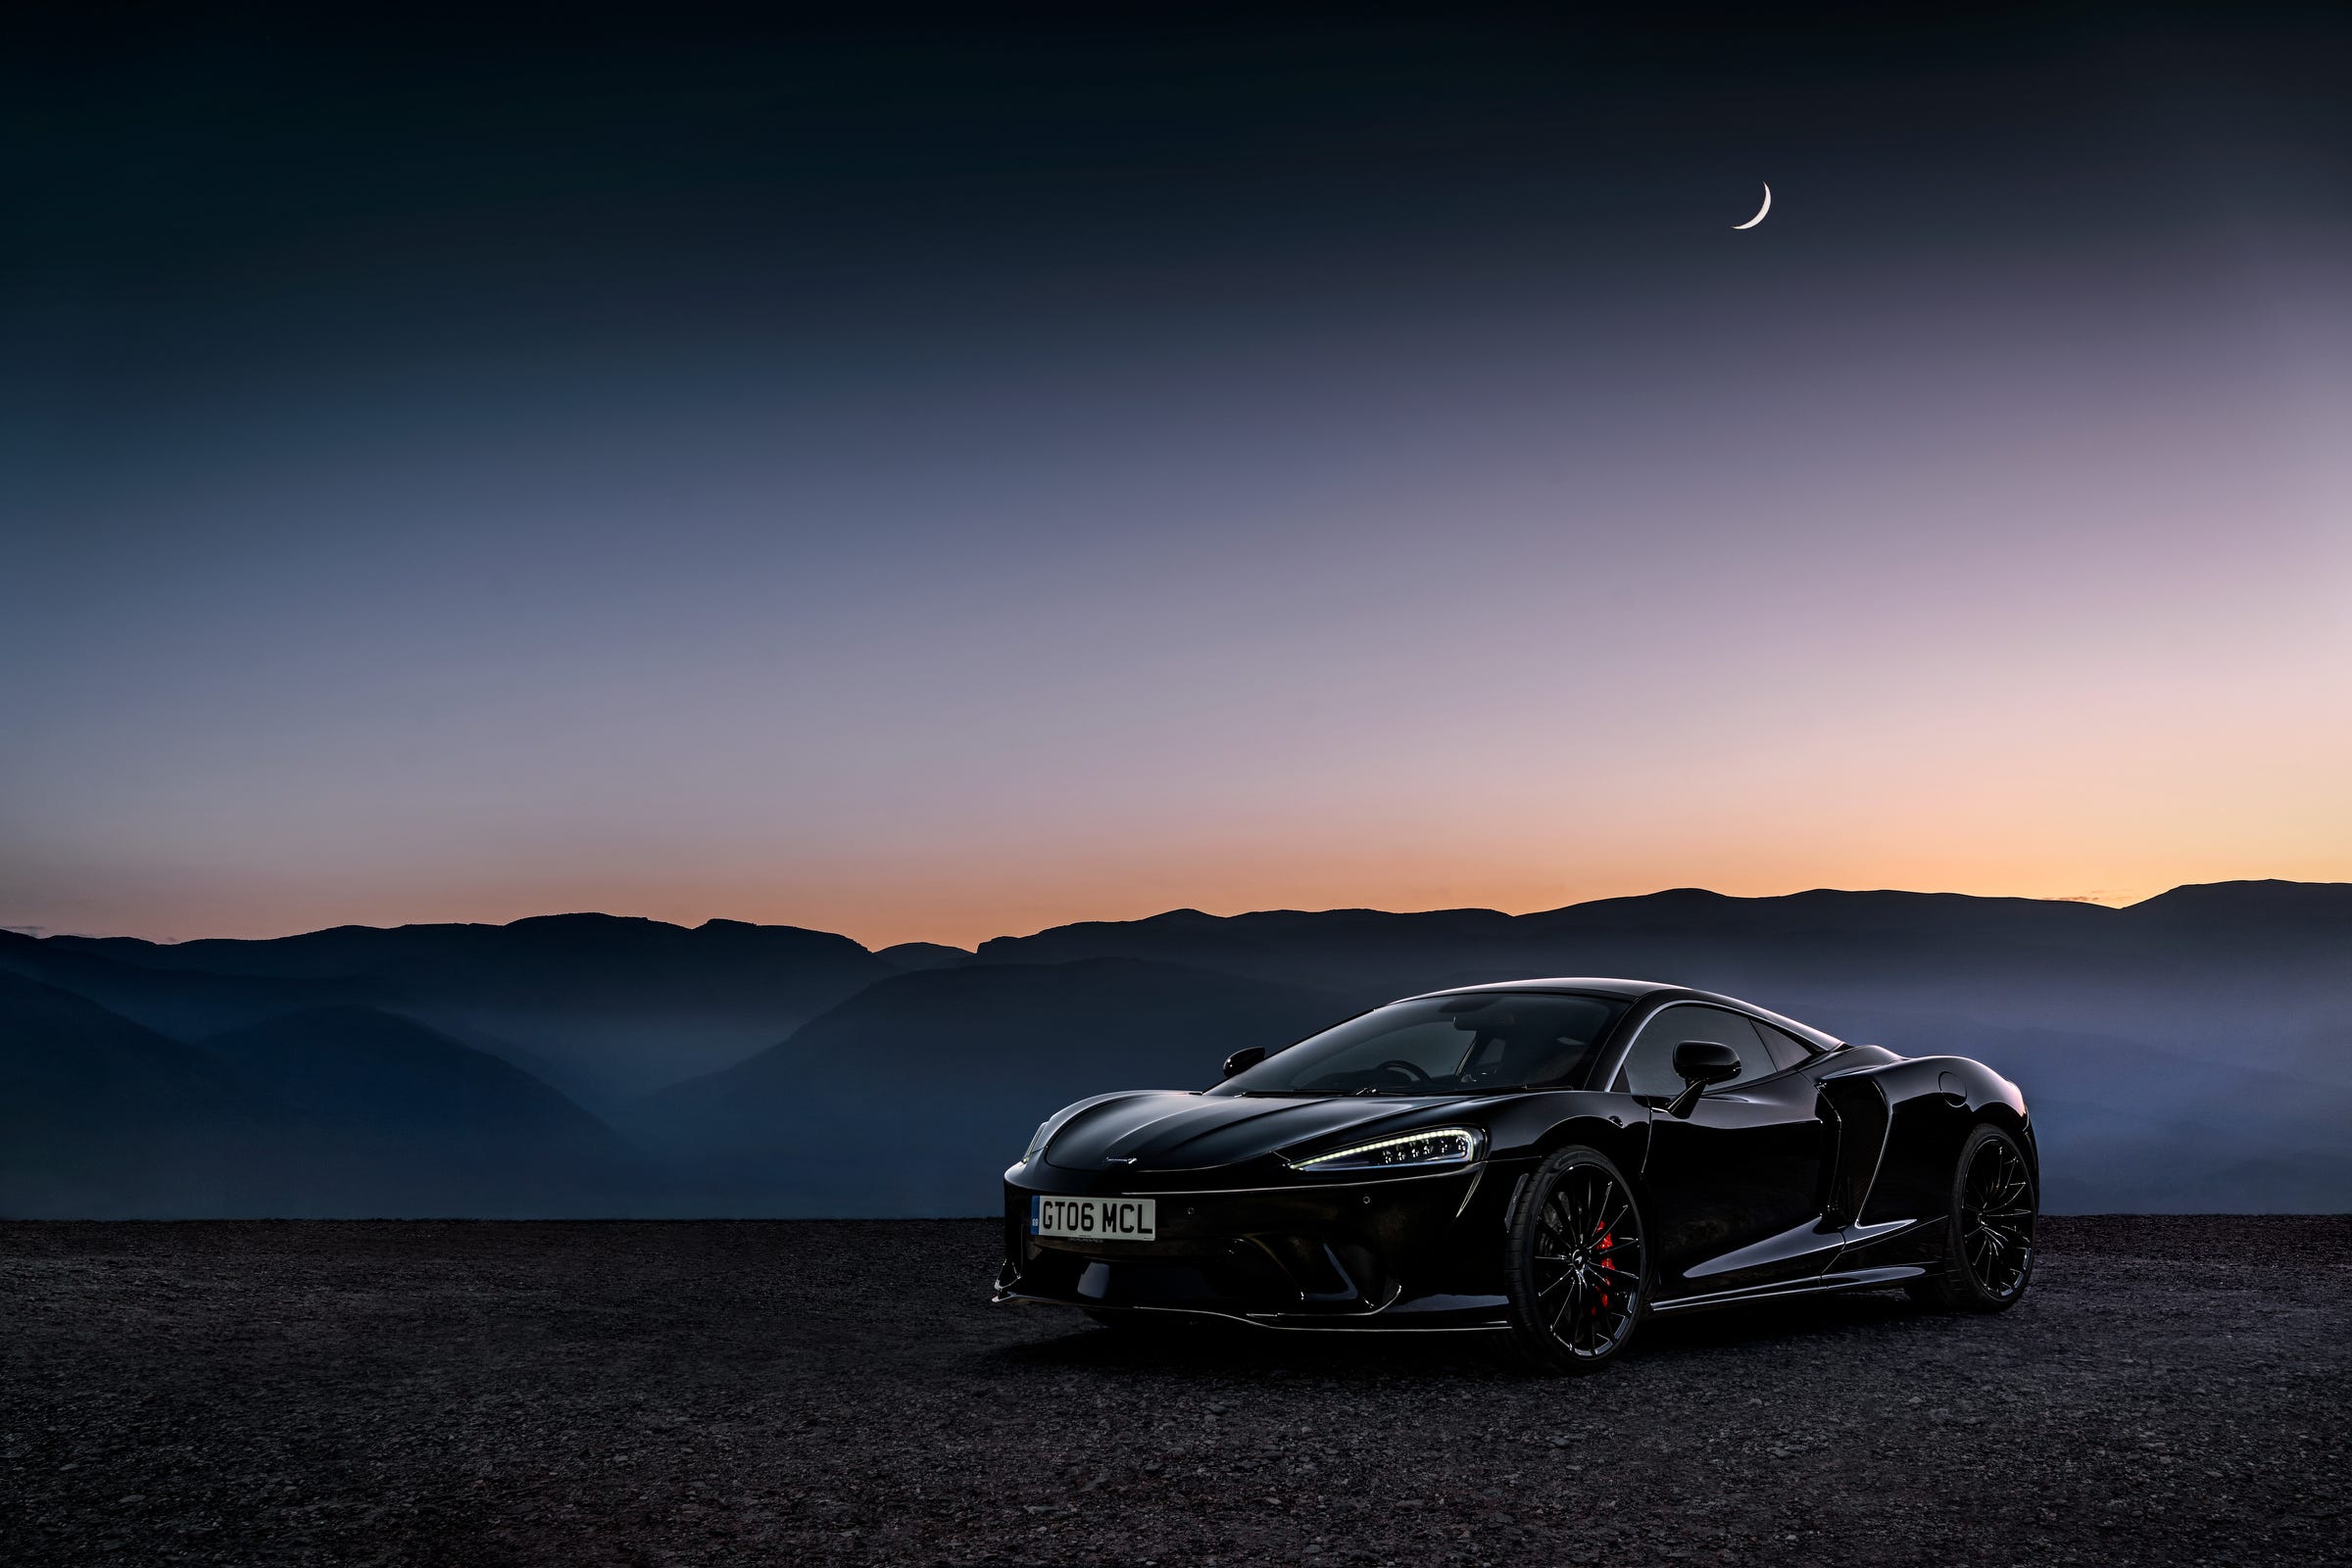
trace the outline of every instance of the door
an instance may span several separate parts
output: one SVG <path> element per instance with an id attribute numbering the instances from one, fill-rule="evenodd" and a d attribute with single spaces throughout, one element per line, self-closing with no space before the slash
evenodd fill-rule
<path id="1" fill-rule="evenodd" d="M 1820 1193 L 1829 1133 L 1819 1113 L 1817 1086 L 1801 1068 L 1782 1066 L 1747 1017 L 1699 1003 L 1666 1006 L 1640 1029 L 1614 1086 L 1651 1105 L 1651 1141 L 1643 1171 L 1657 1251 L 1659 1299 L 1769 1285 L 1817 1275 L 1838 1250 L 1839 1233 L 1821 1229 Z M 1672 1066 L 1675 1048 L 1687 1040 L 1726 1044 L 1739 1054 L 1742 1068 L 1738 1078 L 1710 1087 L 1682 1117 L 1665 1108 L 1686 1087 Z"/>

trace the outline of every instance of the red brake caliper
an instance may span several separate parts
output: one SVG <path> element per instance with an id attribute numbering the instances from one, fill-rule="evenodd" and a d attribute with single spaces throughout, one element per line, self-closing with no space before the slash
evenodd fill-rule
<path id="1" fill-rule="evenodd" d="M 1605 1230 L 1596 1249 L 1605 1254 L 1611 1250 L 1613 1243 L 1613 1232 Z M 1605 1256 L 1601 1259 L 1600 1268 L 1605 1273 L 1614 1273 L 1613 1259 Z M 1600 1298 L 1600 1306 L 1609 1305 L 1609 1296 L 1604 1292 Z"/>

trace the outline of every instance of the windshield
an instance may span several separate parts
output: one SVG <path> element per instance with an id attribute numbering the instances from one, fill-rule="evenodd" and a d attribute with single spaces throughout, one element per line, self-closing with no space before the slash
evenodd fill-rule
<path id="1" fill-rule="evenodd" d="M 1227 1080 L 1210 1094 L 1484 1094 L 1513 1087 L 1583 1086 L 1602 1039 L 1625 1008 L 1625 1003 L 1589 997 L 1488 992 L 1393 1003 L 1310 1037 Z"/>

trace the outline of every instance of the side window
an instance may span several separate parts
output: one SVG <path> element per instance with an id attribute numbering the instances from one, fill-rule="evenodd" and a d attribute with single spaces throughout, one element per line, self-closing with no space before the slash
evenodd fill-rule
<path id="1" fill-rule="evenodd" d="M 1811 1049 L 1793 1036 L 1769 1024 L 1749 1020 L 1757 1033 L 1763 1040 L 1777 1069 L 1785 1069 L 1802 1064 L 1815 1054 Z"/>
<path id="2" fill-rule="evenodd" d="M 1777 1070 L 1756 1031 L 1744 1017 L 1717 1007 L 1687 1004 L 1666 1007 L 1643 1026 L 1629 1053 L 1616 1085 L 1618 1091 L 1667 1100 L 1683 1091 L 1684 1083 L 1672 1067 L 1676 1048 L 1685 1041 L 1712 1041 L 1732 1047 L 1741 1058 L 1741 1072 L 1736 1082 L 1768 1074 Z"/>

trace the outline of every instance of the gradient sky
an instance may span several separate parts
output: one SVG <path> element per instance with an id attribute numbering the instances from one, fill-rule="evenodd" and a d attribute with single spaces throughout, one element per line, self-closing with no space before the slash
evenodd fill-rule
<path id="1" fill-rule="evenodd" d="M 573 910 L 793 921 L 881 942 L 953 941 L 1173 907 L 1548 906 L 1684 884 L 1755 895 L 1832 884 L 2127 900 L 2229 876 L 2352 879 L 2352 22 L 2334 8 L 2238 5 L 1686 20 L 1635 31 L 1564 20 L 1118 20 L 1098 7 L 876 29 L 629 32 L 591 22 L 331 33 L 257 24 L 164 34 L 62 21 L 0 59 L 0 924 L 176 938 Z"/>

